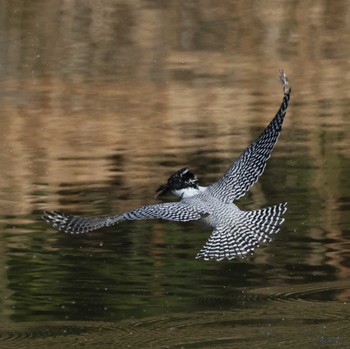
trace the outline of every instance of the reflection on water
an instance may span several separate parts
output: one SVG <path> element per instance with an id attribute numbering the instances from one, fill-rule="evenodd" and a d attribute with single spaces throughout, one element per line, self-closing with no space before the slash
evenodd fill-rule
<path id="1" fill-rule="evenodd" d="M 232 342 L 244 347 L 276 346 L 283 340 L 292 347 L 348 344 L 349 258 L 350 163 L 349 158 L 349 36 L 348 1 L 303 3 L 228 1 L 186 2 L 124 1 L 78 2 L 57 0 L 28 2 L 4 1 L 0 6 L 0 113 L 1 123 L 0 220 L 1 224 L 0 267 L 1 320 L 0 339 L 9 347 L 19 345 L 38 348 L 70 341 L 82 345 L 83 339 L 93 347 L 103 347 L 102 343 L 175 347 L 232 347 Z M 241 261 L 209 263 L 193 259 L 211 232 L 193 223 L 183 224 L 156 221 L 130 222 L 84 236 L 73 237 L 55 232 L 39 220 L 42 209 L 60 210 L 89 215 L 110 214 L 154 202 L 154 190 L 176 169 L 189 166 L 204 185 L 220 177 L 230 163 L 263 129 L 277 110 L 282 94 L 277 75 L 280 66 L 288 73 L 293 87 L 292 101 L 279 142 L 260 181 L 238 204 L 244 209 L 259 208 L 287 200 L 289 209 L 282 230 L 268 247 L 262 247 L 250 258 Z"/>
<path id="2" fill-rule="evenodd" d="M 66 345 L 83 346 L 91 348 L 101 348 L 119 346 L 137 348 L 230 348 L 239 345 L 240 348 L 261 348 L 262 345 L 270 347 L 310 348 L 331 347 L 346 347 L 350 339 L 348 333 L 349 320 L 344 315 L 344 306 L 336 304 L 330 313 L 328 304 L 322 303 L 264 303 L 259 307 L 228 311 L 217 311 L 195 312 L 189 314 L 179 313 L 172 315 L 165 315 L 137 320 L 132 319 L 121 321 L 117 323 L 69 321 L 61 322 L 39 323 L 11 324 L 0 327 L 0 340 L 7 343 L 8 348 L 15 348 L 18 342 L 29 348 L 45 348 L 49 345 L 53 348 L 61 348 Z"/>

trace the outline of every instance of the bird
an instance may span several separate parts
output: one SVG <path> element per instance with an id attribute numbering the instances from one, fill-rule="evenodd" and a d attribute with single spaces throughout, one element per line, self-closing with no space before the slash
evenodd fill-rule
<path id="1" fill-rule="evenodd" d="M 196 176 L 187 168 L 182 168 L 171 175 L 165 184 L 161 185 L 156 192 L 156 197 L 167 193 L 171 193 L 179 197 L 179 201 L 167 202 L 140 207 L 117 215 L 97 217 L 90 217 L 74 215 L 52 211 L 44 211 L 42 218 L 56 229 L 71 234 L 80 234 L 85 233 L 113 225 L 122 221 L 133 220 L 160 219 L 180 222 L 199 221 L 212 228 L 212 232 L 209 238 L 196 257 L 206 260 L 230 260 L 236 258 L 244 258 L 252 254 L 261 243 L 267 243 L 271 241 L 271 236 L 280 230 L 280 225 L 285 221 L 283 216 L 287 208 L 287 202 L 280 203 L 266 208 L 247 211 L 241 210 L 234 202 L 243 196 L 257 181 L 265 169 L 266 163 L 279 137 L 290 99 L 291 89 L 288 78 L 282 69 L 279 69 L 279 76 L 283 89 L 283 99 L 275 116 L 258 138 L 249 145 L 231 165 L 221 178 L 209 186 L 201 186 Z"/>

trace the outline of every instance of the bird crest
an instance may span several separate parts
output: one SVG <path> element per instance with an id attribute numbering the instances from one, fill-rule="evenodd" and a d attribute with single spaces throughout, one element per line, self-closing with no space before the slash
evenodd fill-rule
<path id="1" fill-rule="evenodd" d="M 166 184 L 162 185 L 157 189 L 156 193 L 156 197 L 157 197 L 168 192 L 172 192 L 177 191 L 184 189 L 191 188 L 197 189 L 198 187 L 198 180 L 196 176 L 187 168 L 182 168 L 173 174 L 169 177 Z"/>

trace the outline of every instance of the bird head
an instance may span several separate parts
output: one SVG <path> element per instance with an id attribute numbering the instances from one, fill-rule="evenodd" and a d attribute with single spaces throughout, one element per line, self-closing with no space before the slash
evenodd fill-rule
<path id="1" fill-rule="evenodd" d="M 171 175 L 168 179 L 167 183 L 160 186 L 156 192 L 156 197 L 164 194 L 168 192 L 171 192 L 177 195 L 177 191 L 178 192 L 185 189 L 198 189 L 198 180 L 196 176 L 191 172 L 190 172 L 188 168 L 183 168 Z"/>

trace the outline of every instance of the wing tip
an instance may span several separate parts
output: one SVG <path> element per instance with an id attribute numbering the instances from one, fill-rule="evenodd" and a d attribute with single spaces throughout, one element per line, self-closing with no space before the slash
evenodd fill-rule
<path id="1" fill-rule="evenodd" d="M 279 77 L 282 84 L 283 90 L 284 90 L 284 94 L 289 94 L 291 90 L 291 89 L 288 78 L 283 69 L 281 67 L 279 70 Z"/>
<path id="2" fill-rule="evenodd" d="M 62 231 L 66 233 L 70 233 L 72 234 L 76 232 L 74 232 L 69 230 L 69 220 L 70 216 L 56 211 L 43 211 L 41 218 L 47 223 L 56 229 L 60 231 Z"/>

